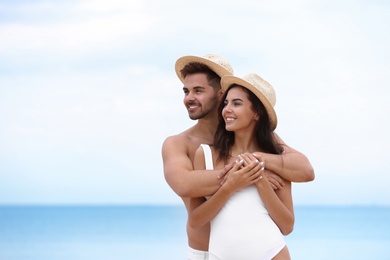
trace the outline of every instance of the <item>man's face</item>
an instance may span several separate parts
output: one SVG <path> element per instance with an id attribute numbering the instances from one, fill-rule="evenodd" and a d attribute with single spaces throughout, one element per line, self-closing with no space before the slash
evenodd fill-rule
<path id="1" fill-rule="evenodd" d="M 215 91 L 213 87 L 209 85 L 206 74 L 202 73 L 197 73 L 195 74 L 187 75 L 184 80 L 184 85 L 183 90 L 185 95 L 183 100 L 184 104 L 188 111 L 190 119 L 196 120 L 202 118 L 206 116 L 211 112 L 216 111 L 219 103 L 218 92 L 219 91 Z"/>

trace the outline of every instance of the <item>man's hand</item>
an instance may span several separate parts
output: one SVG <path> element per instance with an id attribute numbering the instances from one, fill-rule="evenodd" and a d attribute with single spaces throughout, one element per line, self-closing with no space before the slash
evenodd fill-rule
<path id="1" fill-rule="evenodd" d="M 260 180 L 263 166 L 257 159 L 254 160 L 249 163 L 241 157 L 239 157 L 239 161 L 236 161 L 231 171 L 228 175 L 223 185 L 223 186 L 229 190 L 234 191 L 241 189 L 247 186 L 255 183 Z"/>
<path id="2" fill-rule="evenodd" d="M 247 153 L 248 154 L 243 154 L 239 155 L 239 160 L 232 162 L 225 166 L 218 177 L 222 178 L 221 185 L 223 185 L 231 174 L 237 174 L 241 175 L 249 181 L 247 185 L 252 184 L 259 179 L 261 174 L 260 170 L 264 169 L 264 162 L 260 161 L 251 154 Z M 234 180 L 235 176 L 231 179 Z"/>
<path id="3" fill-rule="evenodd" d="M 232 162 L 228 164 L 224 166 L 224 167 L 221 171 L 218 176 L 219 179 L 222 179 L 221 184 L 222 185 L 226 180 L 229 174 L 230 173 L 236 171 L 238 169 L 237 167 L 233 169 L 234 165 L 235 167 L 235 162 Z"/>
<path id="4" fill-rule="evenodd" d="M 275 190 L 283 188 L 283 187 L 285 184 L 283 179 L 273 171 L 267 169 L 266 162 L 265 164 L 265 168 L 264 173 L 265 173 L 267 178 L 270 183 L 272 188 Z M 265 158 L 259 153 L 255 153 L 251 155 L 255 157 L 253 158 L 257 158 L 260 161 L 264 161 L 265 163 Z M 247 154 L 247 155 L 249 159 L 249 154 Z"/>
<path id="5" fill-rule="evenodd" d="M 270 170 L 265 169 L 265 173 L 269 182 L 270 182 L 271 186 L 274 190 L 281 189 L 282 189 L 285 184 L 284 180 L 278 175 L 274 172 Z"/>

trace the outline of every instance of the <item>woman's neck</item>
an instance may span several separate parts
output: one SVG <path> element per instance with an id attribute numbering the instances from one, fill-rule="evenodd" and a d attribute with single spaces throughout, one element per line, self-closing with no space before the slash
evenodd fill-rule
<path id="1" fill-rule="evenodd" d="M 235 136 L 234 143 L 231 148 L 230 154 L 233 156 L 236 156 L 240 154 L 245 153 L 247 152 L 252 153 L 259 150 L 259 149 L 253 139 L 253 135 L 245 133 L 244 134 L 236 133 L 235 132 Z"/>

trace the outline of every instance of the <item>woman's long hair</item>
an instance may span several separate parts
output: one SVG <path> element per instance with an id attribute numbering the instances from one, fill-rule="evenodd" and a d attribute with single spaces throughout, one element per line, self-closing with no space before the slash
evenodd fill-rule
<path id="1" fill-rule="evenodd" d="M 227 90 L 222 97 L 222 101 L 218 109 L 218 124 L 213 143 L 215 149 L 219 152 L 218 161 L 224 160 L 225 161 L 231 156 L 230 151 L 235 141 L 235 134 L 231 131 L 227 131 L 224 119 L 222 115 L 222 111 L 225 106 L 224 100 L 225 100 L 228 93 L 232 88 L 237 87 L 241 88 L 247 95 L 248 98 L 251 103 L 251 107 L 254 112 L 258 114 L 259 118 L 256 123 L 253 134 L 253 139 L 256 144 L 261 150 L 261 152 L 276 154 L 280 154 L 283 152 L 283 148 L 277 143 L 274 133 L 271 129 L 271 125 L 269 117 L 264 106 L 257 96 L 250 91 L 246 88 L 236 84 L 232 84 Z"/>

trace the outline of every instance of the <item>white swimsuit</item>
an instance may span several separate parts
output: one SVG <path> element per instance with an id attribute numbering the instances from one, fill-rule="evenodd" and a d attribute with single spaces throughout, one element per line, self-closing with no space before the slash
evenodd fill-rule
<path id="1" fill-rule="evenodd" d="M 224 259 L 222 260 L 234 259 L 257 260 L 262 259 L 266 260 L 271 259 L 285 246 L 284 238 L 275 222 L 272 220 L 261 199 L 255 185 L 251 185 L 234 193 L 216 216 L 211 222 L 211 227 L 209 247 L 209 259 Z M 209 145 L 202 145 L 204 151 L 206 164 L 206 169 L 213 169 L 212 154 Z"/>

